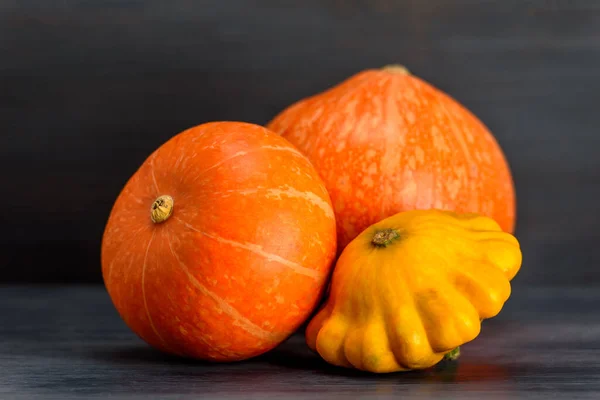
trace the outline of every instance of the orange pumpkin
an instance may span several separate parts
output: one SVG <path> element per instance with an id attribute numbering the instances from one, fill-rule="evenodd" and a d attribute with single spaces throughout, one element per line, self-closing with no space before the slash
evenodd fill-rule
<path id="1" fill-rule="evenodd" d="M 503 152 L 490 132 L 479 119 L 455 100 L 426 82 L 412 75 L 404 67 L 393 66 L 380 69 L 362 71 L 330 89 L 295 103 L 276 116 L 267 126 L 284 137 L 306 154 L 323 178 L 332 200 L 337 219 L 338 247 L 339 251 L 365 228 L 387 217 L 402 211 L 434 208 L 453 211 L 478 213 L 495 219 L 503 230 L 513 233 L 515 221 L 515 194 L 511 173 Z"/>
<path id="2" fill-rule="evenodd" d="M 201 125 L 182 132 L 157 149 L 130 179 L 116 200 L 105 229 L 102 246 L 102 271 L 105 284 L 116 308 L 128 326 L 149 344 L 165 352 L 188 357 L 220 361 L 240 360 L 261 354 L 281 343 L 302 324 L 318 304 L 336 252 L 335 221 L 330 199 L 322 181 L 308 160 L 281 136 L 254 124 L 231 122 L 216 122 Z"/>

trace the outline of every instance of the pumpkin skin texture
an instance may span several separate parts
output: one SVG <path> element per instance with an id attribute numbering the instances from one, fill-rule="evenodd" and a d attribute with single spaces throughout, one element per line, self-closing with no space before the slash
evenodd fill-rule
<path id="1" fill-rule="evenodd" d="M 330 194 L 336 215 L 338 235 L 338 251 L 342 251 L 349 241 L 369 226 L 387 217 L 402 211 L 434 208 L 454 211 L 479 213 L 495 219 L 506 232 L 514 233 L 516 207 L 513 180 L 504 154 L 489 130 L 468 110 L 446 94 L 400 67 L 391 67 L 363 71 L 323 92 L 299 101 L 281 112 L 266 126 L 287 139 L 307 155 L 322 177 Z"/>
<path id="2" fill-rule="evenodd" d="M 300 327 L 320 301 L 336 252 L 335 222 L 330 199 L 322 181 L 306 157 L 280 136 L 260 126 L 238 122 L 212 122 L 189 129 L 175 136 L 158 148 L 129 180 L 115 202 L 105 229 L 102 245 L 102 271 L 105 285 L 116 308 L 127 325 L 149 344 L 164 352 L 186 357 L 217 361 L 233 361 L 247 359 L 272 349 Z"/>
<path id="3" fill-rule="evenodd" d="M 498 224 L 490 218 L 474 214 L 460 214 L 439 210 L 414 210 L 397 214 L 367 228 L 344 249 L 334 269 L 329 296 L 323 306 L 310 322 L 306 330 L 306 343 L 325 360 L 334 365 L 380 373 L 429 368 L 458 347 L 472 340 L 479 334 L 482 320 L 498 315 L 511 292 L 510 281 L 520 269 L 522 257 L 518 241 L 510 234 L 502 231 Z"/>

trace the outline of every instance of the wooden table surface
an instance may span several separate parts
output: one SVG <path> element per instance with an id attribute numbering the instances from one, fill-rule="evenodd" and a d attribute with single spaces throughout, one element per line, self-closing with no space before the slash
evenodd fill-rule
<path id="1" fill-rule="evenodd" d="M 0 399 L 75 398 L 165 398 L 174 399 L 245 398 L 268 399 L 293 398 L 363 398 L 510 399 L 514 398 L 541 399 L 559 398 L 600 399 L 600 288 L 518 288 L 499 317 L 486 322 L 479 337 L 463 348 L 463 354 L 459 362 L 440 365 L 427 371 L 381 375 L 377 376 L 328 366 L 306 348 L 301 335 L 296 335 L 277 349 L 254 360 L 230 365 L 185 361 L 163 355 L 151 349 L 127 328 L 116 313 L 103 286 L 46 287 L 0 286 Z"/>

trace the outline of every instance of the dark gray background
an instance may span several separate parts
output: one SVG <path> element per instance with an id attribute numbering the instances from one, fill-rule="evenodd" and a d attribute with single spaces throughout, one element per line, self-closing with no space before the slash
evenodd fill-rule
<path id="1" fill-rule="evenodd" d="M 523 247 L 524 265 L 515 282 L 522 285 L 600 283 L 599 250 L 600 134 L 600 2 L 588 1 L 381 0 L 347 1 L 137 0 L 0 0 L 0 167 L 2 171 L 0 219 L 0 282 L 100 282 L 99 242 L 109 210 L 123 184 L 150 152 L 182 129 L 211 120 L 241 120 L 263 124 L 291 102 L 324 89 L 361 70 L 401 62 L 414 73 L 451 94 L 478 115 L 493 130 L 513 169 L 517 190 L 519 215 L 517 233 Z"/>

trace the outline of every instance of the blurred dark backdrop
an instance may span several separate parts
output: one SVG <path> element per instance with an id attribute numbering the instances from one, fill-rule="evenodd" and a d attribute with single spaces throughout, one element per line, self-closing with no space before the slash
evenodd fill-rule
<path id="1" fill-rule="evenodd" d="M 319 0 L 285 1 L 197 0 L 0 0 L 0 165 L 2 172 L 0 219 L 0 282 L 101 282 L 99 255 L 101 236 L 110 208 L 123 184 L 152 150 L 181 130 L 210 120 L 241 120 L 263 124 L 291 102 L 324 89 L 361 70 L 401 62 L 414 73 L 447 92 L 471 109 L 489 126 L 506 152 L 516 180 L 519 216 L 517 234 L 523 245 L 524 263 L 516 284 L 600 283 L 599 250 L 600 195 L 600 1 L 377 0 L 351 1 Z"/>

